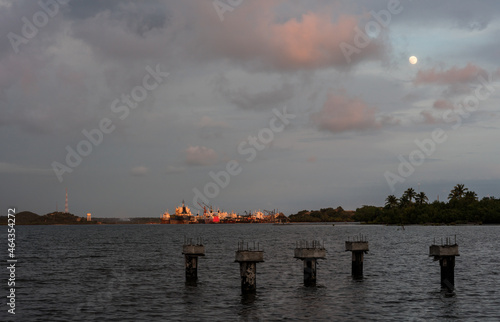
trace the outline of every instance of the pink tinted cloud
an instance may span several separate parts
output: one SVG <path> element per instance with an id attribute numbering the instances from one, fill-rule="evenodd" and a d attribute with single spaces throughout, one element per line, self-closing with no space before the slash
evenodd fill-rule
<path id="1" fill-rule="evenodd" d="M 433 107 L 437 109 L 453 109 L 453 106 L 451 102 L 447 100 L 441 99 L 439 99 L 434 102 Z"/>
<path id="2" fill-rule="evenodd" d="M 476 80 L 478 73 L 484 73 L 485 71 L 481 68 L 469 62 L 464 68 L 458 68 L 455 66 L 447 70 L 439 70 L 434 67 L 430 69 L 426 70 L 421 70 L 418 72 L 414 82 L 416 85 L 425 84 L 444 84 L 444 85 L 470 82 Z"/>
<path id="3" fill-rule="evenodd" d="M 185 162 L 189 165 L 197 166 L 198 165 L 207 165 L 214 164 L 218 158 L 216 152 L 212 149 L 202 146 L 189 146 L 185 151 Z"/>
<path id="4" fill-rule="evenodd" d="M 311 115 L 312 122 L 321 130 L 326 130 L 335 133 L 350 131 L 360 131 L 380 128 L 383 124 L 376 119 L 376 109 L 367 105 L 365 102 L 359 99 L 349 97 L 343 93 L 329 93 L 326 101 L 321 111 Z"/>
<path id="5" fill-rule="evenodd" d="M 381 37 L 371 40 L 367 46 L 363 48 L 357 53 L 351 55 L 352 62 L 349 64 L 340 47 L 340 43 L 347 43 L 354 46 L 354 39 L 357 34 L 356 27 L 363 30 L 362 20 L 367 18 L 361 15 L 342 14 L 334 19 L 334 15 L 328 7 L 322 12 L 310 12 L 304 13 L 297 17 L 279 17 L 275 12 L 279 2 L 267 1 L 248 1 L 226 15 L 222 23 L 209 5 L 202 12 L 198 7 L 200 18 L 198 22 L 201 28 L 195 28 L 198 32 L 198 40 L 197 45 L 204 55 L 215 55 L 220 58 L 226 58 L 237 61 L 244 61 L 254 66 L 284 70 L 311 69 L 326 67 L 344 68 L 361 60 L 378 58 L 382 57 L 386 46 Z"/>
<path id="6" fill-rule="evenodd" d="M 423 111 L 420 113 L 423 118 L 423 123 L 428 124 L 435 124 L 439 123 L 439 120 L 434 117 L 430 111 Z"/>

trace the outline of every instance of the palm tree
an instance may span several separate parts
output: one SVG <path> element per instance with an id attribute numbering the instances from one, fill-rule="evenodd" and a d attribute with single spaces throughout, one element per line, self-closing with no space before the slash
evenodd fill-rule
<path id="1" fill-rule="evenodd" d="M 404 193 L 403 195 L 407 197 L 410 203 L 411 203 L 413 198 L 415 198 L 417 194 L 416 193 L 414 189 L 412 188 L 408 188 Z"/>
<path id="2" fill-rule="evenodd" d="M 468 191 L 468 188 L 466 188 L 465 189 L 464 184 L 457 184 L 451 191 L 448 197 L 449 200 L 455 200 L 462 199 L 467 191 Z"/>
<path id="3" fill-rule="evenodd" d="M 419 192 L 415 197 L 416 203 L 420 205 L 422 204 L 426 204 L 428 202 L 428 198 L 425 193 L 426 192 Z"/>
<path id="4" fill-rule="evenodd" d="M 402 194 L 404 195 L 399 199 L 399 206 L 400 208 L 404 208 L 408 206 L 408 205 L 412 203 L 411 202 L 409 199 L 409 198 L 406 194 Z"/>
<path id="5" fill-rule="evenodd" d="M 389 195 L 386 199 L 385 202 L 386 200 L 385 206 L 390 209 L 398 206 L 398 199 L 397 197 L 393 195 Z"/>
<path id="6" fill-rule="evenodd" d="M 477 194 L 473 191 L 467 191 L 464 196 L 465 199 L 469 201 L 477 201 L 478 199 Z"/>

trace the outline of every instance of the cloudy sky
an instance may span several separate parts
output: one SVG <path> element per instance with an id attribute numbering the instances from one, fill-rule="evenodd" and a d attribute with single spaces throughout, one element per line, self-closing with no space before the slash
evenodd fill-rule
<path id="1" fill-rule="evenodd" d="M 341 206 L 352 210 L 365 204 L 382 205 L 388 194 L 400 195 L 409 187 L 426 192 L 430 200 L 444 199 L 454 184 L 463 183 L 480 196 L 499 196 L 500 165 L 499 159 L 500 43 L 499 1 L 292 1 L 249 0 L 149 1 L 37 1 L 0 0 L 0 145 L 1 209 L 13 206 L 41 214 L 64 209 L 65 187 L 69 192 L 69 211 L 80 216 L 90 212 L 96 217 L 156 217 L 186 201 L 191 207 L 202 201 L 226 210 L 279 209 L 288 215 L 299 210 Z M 419 58 L 417 64 L 409 64 L 410 55 Z"/>

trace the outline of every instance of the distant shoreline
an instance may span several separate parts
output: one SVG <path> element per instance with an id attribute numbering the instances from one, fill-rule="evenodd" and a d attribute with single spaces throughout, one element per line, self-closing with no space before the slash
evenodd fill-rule
<path id="1" fill-rule="evenodd" d="M 280 217 L 274 219 L 271 215 L 265 218 L 258 218 L 254 219 L 243 216 L 233 220 L 222 220 L 218 222 L 205 222 L 205 220 L 193 220 L 194 217 L 182 223 L 166 221 L 159 217 L 133 217 L 129 218 L 107 217 L 96 217 L 90 220 L 90 216 L 82 217 L 67 212 L 55 212 L 41 215 L 28 211 L 17 212 L 12 218 L 7 216 L 0 216 L 0 225 L 114 225 L 119 224 L 123 225 L 138 224 L 193 224 L 197 225 L 204 224 L 212 225 L 239 224 L 272 224 L 278 226 L 303 225 L 312 225 L 323 226 L 327 225 L 338 226 L 370 225 L 407 226 L 471 226 L 500 224 L 489 214 L 484 216 L 476 215 L 460 215 L 457 208 L 445 209 L 440 216 L 420 216 L 419 211 L 424 212 L 425 207 L 449 206 L 440 204 L 424 205 L 415 205 L 402 209 L 393 209 L 370 206 L 365 206 L 355 211 L 344 211 L 341 207 L 321 209 L 317 211 L 308 211 L 304 210 L 294 215 L 286 216 L 280 212 Z M 450 218 L 446 211 L 453 211 L 457 213 L 454 218 Z M 481 202 L 494 203 L 500 205 L 496 200 L 486 200 Z M 432 219 L 437 220 L 445 220 L 433 222 Z"/>
<path id="2" fill-rule="evenodd" d="M 271 223 L 227 223 L 205 224 L 210 226 L 215 225 L 245 225 L 250 224 L 282 226 L 360 226 L 390 226 L 399 227 L 402 225 L 391 224 L 375 223 L 353 222 L 293 222 L 285 224 Z M 17 223 L 16 226 L 92 226 L 115 225 L 154 225 L 177 226 L 204 226 L 204 224 L 191 224 L 179 225 L 155 223 L 145 223 L 129 222 L 123 221 L 125 222 L 102 222 L 82 223 L 39 223 L 35 224 Z M 493 224 L 473 223 L 461 224 L 447 223 L 428 223 L 424 224 L 410 224 L 404 225 L 405 227 L 424 226 L 500 226 L 500 224 L 491 223 Z M 7 223 L 1 221 L 0 226 L 7 226 Z"/>

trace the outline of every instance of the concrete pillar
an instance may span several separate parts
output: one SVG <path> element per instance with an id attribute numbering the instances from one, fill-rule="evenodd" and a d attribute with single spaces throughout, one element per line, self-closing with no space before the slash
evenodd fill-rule
<path id="1" fill-rule="evenodd" d="M 196 285 L 197 279 L 198 256 L 205 256 L 205 249 L 203 245 L 199 244 L 194 245 L 194 244 L 189 243 L 184 245 L 183 246 L 183 253 L 185 257 L 185 269 L 186 283 L 192 285 Z"/>
<path id="2" fill-rule="evenodd" d="M 455 256 L 444 256 L 439 259 L 441 272 L 441 284 L 449 288 L 453 288 L 454 286 L 454 276 L 455 260 Z M 452 287 L 449 286 L 451 285 Z"/>
<path id="3" fill-rule="evenodd" d="M 353 251 L 352 254 L 352 276 L 357 277 L 362 277 L 363 275 L 363 266 L 364 252 L 360 251 Z"/>
<path id="4" fill-rule="evenodd" d="M 304 286 L 312 286 L 316 285 L 317 269 L 317 259 L 324 259 L 326 256 L 326 249 L 317 242 L 313 240 L 311 247 L 309 247 L 308 243 L 302 243 L 295 248 L 294 253 L 294 258 L 303 260 L 304 270 Z"/>
<path id="5" fill-rule="evenodd" d="M 192 282 L 196 282 L 197 280 L 197 272 L 198 260 L 198 256 L 193 256 L 185 254 L 185 271 L 186 281 Z"/>
<path id="6" fill-rule="evenodd" d="M 235 262 L 238 262 L 240 265 L 241 289 L 243 294 L 251 293 L 256 291 L 256 263 L 260 262 L 264 262 L 263 255 L 263 251 L 257 250 L 244 250 L 240 248 L 237 252 L 236 250 Z"/>
<path id="7" fill-rule="evenodd" d="M 352 251 L 352 276 L 355 278 L 363 278 L 363 266 L 364 254 L 369 251 L 369 245 L 367 241 L 345 241 L 345 251 Z"/>
<path id="8" fill-rule="evenodd" d="M 454 279 L 455 257 L 459 255 L 458 248 L 458 244 L 449 244 L 447 239 L 447 244 L 443 245 L 430 245 L 429 256 L 433 256 L 435 261 L 439 260 L 441 273 L 441 285 L 451 290 L 455 289 L 454 288 Z"/>
<path id="9" fill-rule="evenodd" d="M 240 269 L 241 285 L 241 289 L 243 293 L 252 292 L 256 291 L 256 262 L 240 262 Z"/>
<path id="10" fill-rule="evenodd" d="M 314 258 L 303 259 L 304 269 L 304 284 L 307 286 L 312 286 L 316 285 L 316 268 L 317 260 Z"/>

